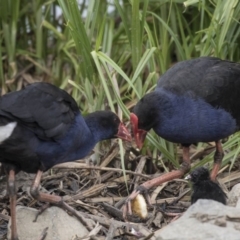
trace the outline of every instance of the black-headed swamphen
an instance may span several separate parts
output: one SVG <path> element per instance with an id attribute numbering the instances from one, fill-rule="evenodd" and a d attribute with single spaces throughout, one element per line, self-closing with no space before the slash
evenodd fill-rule
<path id="1" fill-rule="evenodd" d="M 194 143 L 216 141 L 216 151 L 214 157 L 214 165 L 211 174 L 211 178 L 214 182 L 220 167 L 223 156 L 223 150 L 220 140 L 227 137 L 235 132 L 239 130 L 240 122 L 240 64 L 211 57 L 201 57 L 199 58 L 180 62 L 176 64 L 160 77 L 156 89 L 152 92 L 145 95 L 136 105 L 131 116 L 131 122 L 134 136 L 137 146 L 141 148 L 148 131 L 152 129 L 160 136 L 169 141 L 182 144 L 183 148 L 183 163 L 179 169 L 143 183 L 139 188 L 134 190 L 127 200 L 123 211 L 125 217 L 128 210 L 131 215 L 131 201 L 139 193 L 141 189 L 149 189 L 162 183 L 182 176 L 189 171 L 190 167 L 189 146 Z"/>
<path id="2" fill-rule="evenodd" d="M 84 157 L 92 150 L 96 143 L 102 140 L 119 137 L 119 138 L 130 141 L 131 139 L 130 133 L 119 119 L 117 115 L 109 111 L 96 111 L 83 118 L 75 101 L 67 92 L 47 83 L 34 83 L 19 91 L 8 93 L 0 98 L 0 161 L 4 169 L 8 175 L 8 183 L 12 224 L 12 239 L 18 240 L 16 226 L 16 212 L 15 207 L 16 203 L 15 174 L 21 170 L 30 173 L 37 173 L 30 192 L 33 197 L 39 200 L 54 203 L 61 207 L 71 211 L 71 207 L 62 201 L 61 197 L 39 192 L 38 188 L 40 183 L 42 173 L 57 164 L 76 160 Z M 74 208 L 72 212 L 74 215 Z"/>
<path id="3" fill-rule="evenodd" d="M 192 171 L 192 172 L 185 178 L 190 180 L 193 184 L 193 190 L 191 198 L 191 204 L 193 204 L 199 199 L 208 199 L 217 201 L 226 205 L 226 200 L 227 196 L 218 184 L 210 179 L 210 175 L 209 170 L 203 167 L 199 167 Z"/>

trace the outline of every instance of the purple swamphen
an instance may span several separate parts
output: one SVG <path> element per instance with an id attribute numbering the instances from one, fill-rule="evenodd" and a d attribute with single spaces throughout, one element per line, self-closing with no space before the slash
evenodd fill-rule
<path id="1" fill-rule="evenodd" d="M 235 132 L 239 130 L 240 122 L 240 64 L 211 57 L 201 57 L 194 59 L 180 62 L 176 64 L 160 77 L 156 89 L 152 92 L 145 95 L 136 105 L 130 117 L 134 136 L 137 146 L 141 148 L 148 131 L 152 129 L 160 136 L 169 141 L 182 144 L 183 148 L 183 162 L 180 169 L 171 172 L 146 182 L 133 191 L 126 201 L 123 211 L 125 218 L 127 212 L 131 213 L 131 202 L 142 189 L 147 190 L 164 182 L 181 177 L 190 170 L 189 146 L 194 143 L 215 141 L 216 145 L 216 151 L 214 157 L 214 165 L 211 174 L 211 179 L 214 181 L 219 170 L 223 156 L 223 150 L 220 140 L 227 137 Z"/>
<path id="2" fill-rule="evenodd" d="M 226 205 L 226 200 L 227 196 L 218 184 L 210 179 L 210 175 L 209 170 L 203 167 L 199 167 L 192 171 L 186 178 L 187 179 L 191 181 L 193 185 L 193 190 L 191 198 L 191 204 L 193 204 L 199 199 L 208 199 L 217 201 Z"/>
<path id="3" fill-rule="evenodd" d="M 66 209 L 74 214 L 74 209 L 63 202 L 61 197 L 39 192 L 38 188 L 41 180 L 42 173 L 57 164 L 76 160 L 85 157 L 99 141 L 118 137 L 124 140 L 131 141 L 130 133 L 119 119 L 117 115 L 109 111 L 97 111 L 85 117 L 82 116 L 74 99 L 66 92 L 53 85 L 46 83 L 34 83 L 19 91 L 8 93 L 0 98 L 0 161 L 4 170 L 8 175 L 8 185 L 10 200 L 10 205 L 12 224 L 12 239 L 18 239 L 16 225 L 16 212 L 15 207 L 16 203 L 15 174 L 20 170 L 30 173 L 37 173 L 31 188 L 31 195 L 38 200 L 52 203 Z"/>

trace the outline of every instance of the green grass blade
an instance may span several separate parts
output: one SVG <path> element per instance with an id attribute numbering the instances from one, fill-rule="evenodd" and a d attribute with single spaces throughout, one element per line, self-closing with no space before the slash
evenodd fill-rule
<path id="1" fill-rule="evenodd" d="M 92 79 L 95 72 L 94 66 L 92 61 L 91 52 L 91 44 L 86 32 L 78 7 L 77 2 L 76 0 L 68 0 L 68 9 L 64 15 L 65 16 L 69 17 L 70 18 L 65 20 L 69 23 L 67 25 L 71 31 L 75 44 L 77 52 L 80 56 L 80 62 L 79 64 L 84 78 Z M 62 1 L 60 0 L 59 2 L 61 5 Z M 65 8 L 63 9 L 64 11 L 66 7 L 66 5 L 64 5 Z"/>
<path id="2" fill-rule="evenodd" d="M 140 35 L 141 37 L 140 30 L 140 25 L 139 6 L 139 0 L 132 0 L 132 13 L 131 32 L 131 39 L 132 57 L 132 63 L 134 71 L 136 69 L 140 59 L 141 53 L 141 48 L 142 48 L 141 44 L 141 40 Z"/>

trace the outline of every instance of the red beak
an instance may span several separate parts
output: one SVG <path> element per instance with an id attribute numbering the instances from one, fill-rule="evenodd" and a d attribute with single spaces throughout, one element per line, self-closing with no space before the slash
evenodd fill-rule
<path id="1" fill-rule="evenodd" d="M 121 139 L 124 140 L 129 141 L 129 143 L 132 139 L 131 135 L 123 123 L 121 122 L 119 125 L 118 132 L 116 136 Z"/>
<path id="2" fill-rule="evenodd" d="M 140 150 L 142 147 L 147 134 L 147 131 L 146 131 L 142 129 L 138 129 L 138 117 L 133 113 L 131 113 L 130 116 L 130 120 L 132 128 L 132 130 L 135 140 L 137 146 Z"/>

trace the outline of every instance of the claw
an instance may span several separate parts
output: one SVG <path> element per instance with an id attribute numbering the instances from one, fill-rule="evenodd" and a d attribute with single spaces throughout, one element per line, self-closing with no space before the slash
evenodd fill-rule
<path id="1" fill-rule="evenodd" d="M 130 202 L 129 200 L 127 204 L 128 212 L 131 216 L 132 214 L 132 208 L 131 203 L 132 199 Z"/>
<path id="2" fill-rule="evenodd" d="M 48 208 L 50 207 L 50 203 L 47 203 L 41 207 L 36 214 L 35 219 L 34 218 L 33 222 L 37 222 L 37 220 L 39 216 L 40 215 Z"/>
<path id="3" fill-rule="evenodd" d="M 127 219 L 127 214 L 132 215 L 132 212 L 131 201 L 136 198 L 136 197 L 139 193 L 138 191 L 137 193 L 135 189 L 125 201 L 125 203 L 122 210 L 123 212 L 123 217 L 126 221 Z"/>

